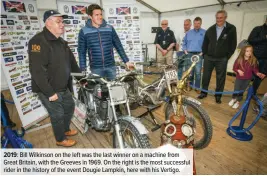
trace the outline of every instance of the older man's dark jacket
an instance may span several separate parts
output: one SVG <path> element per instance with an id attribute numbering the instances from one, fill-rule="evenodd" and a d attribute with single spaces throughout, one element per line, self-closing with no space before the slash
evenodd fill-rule
<path id="1" fill-rule="evenodd" d="M 227 57 L 228 59 L 231 57 L 235 50 L 236 49 L 237 41 L 236 27 L 233 25 L 227 22 L 226 21 L 226 25 L 223 30 L 220 36 L 217 41 L 216 24 L 212 26 L 206 31 L 203 44 L 202 47 L 202 51 L 205 57 L 205 55 L 211 56 L 208 58 L 218 59 Z"/>
<path id="2" fill-rule="evenodd" d="M 249 43 L 253 46 L 254 51 L 254 55 L 259 59 L 267 59 L 267 26 L 265 23 L 264 25 L 255 27 L 250 34 L 248 38 Z"/>
<path id="3" fill-rule="evenodd" d="M 72 71 L 77 73 L 81 72 L 76 62 L 75 58 L 68 45 L 61 37 L 57 38 L 45 27 L 43 31 L 35 35 L 29 42 L 28 50 L 29 54 L 29 65 L 30 71 L 32 78 L 32 92 L 42 92 L 45 96 L 50 97 L 54 95 L 55 93 L 67 90 L 68 89 L 72 92 L 72 80 L 70 74 Z"/>

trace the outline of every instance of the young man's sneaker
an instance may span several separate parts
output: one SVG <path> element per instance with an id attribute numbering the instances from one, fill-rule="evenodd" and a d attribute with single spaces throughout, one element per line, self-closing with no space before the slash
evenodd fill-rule
<path id="1" fill-rule="evenodd" d="M 236 99 L 232 99 L 228 104 L 229 106 L 233 106 L 236 101 Z"/>
<path id="2" fill-rule="evenodd" d="M 235 103 L 232 107 L 232 108 L 237 109 L 239 106 L 239 102 L 238 101 L 236 102 Z"/>

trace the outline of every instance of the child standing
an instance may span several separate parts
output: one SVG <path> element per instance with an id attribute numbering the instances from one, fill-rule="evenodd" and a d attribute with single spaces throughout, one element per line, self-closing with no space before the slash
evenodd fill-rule
<path id="1" fill-rule="evenodd" d="M 253 47 L 249 45 L 246 46 L 242 48 L 240 53 L 234 64 L 233 69 L 233 70 L 236 74 L 236 78 L 234 88 L 235 91 L 241 91 L 246 89 L 249 84 L 249 83 L 252 78 L 253 73 L 258 76 L 262 79 L 266 75 L 259 73 L 258 68 L 258 64 L 257 60 L 253 54 Z M 229 106 L 232 106 L 232 108 L 237 109 L 239 106 L 240 101 L 243 99 L 243 93 L 238 93 L 240 94 L 233 94 L 232 99 L 229 103 Z"/>

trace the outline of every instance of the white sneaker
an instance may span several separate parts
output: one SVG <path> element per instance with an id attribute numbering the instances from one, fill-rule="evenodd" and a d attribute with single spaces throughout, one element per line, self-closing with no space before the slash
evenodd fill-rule
<path id="1" fill-rule="evenodd" d="M 237 100 L 234 105 L 232 107 L 233 109 L 237 109 L 239 106 L 239 102 Z"/>
<path id="2" fill-rule="evenodd" d="M 229 106 L 233 106 L 236 101 L 236 99 L 232 99 L 228 104 Z"/>

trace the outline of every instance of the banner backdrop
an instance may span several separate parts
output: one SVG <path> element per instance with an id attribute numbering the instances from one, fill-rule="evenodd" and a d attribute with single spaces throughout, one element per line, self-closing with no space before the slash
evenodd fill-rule
<path id="1" fill-rule="evenodd" d="M 78 37 L 80 29 L 85 26 L 86 23 L 88 19 L 88 14 L 87 16 L 86 10 L 90 3 L 73 2 L 63 1 L 59 1 L 61 0 L 57 1 L 58 9 L 60 13 L 68 15 L 68 19 L 64 19 L 65 25 L 65 32 L 63 36 L 64 40 L 66 40 L 74 55 L 78 64 L 79 64 L 77 46 L 78 48 Z M 87 56 L 87 58 L 87 67 L 89 64 L 88 65 L 89 60 Z M 90 70 L 88 66 L 87 71 L 89 71 Z"/>
<path id="2" fill-rule="evenodd" d="M 104 6 L 105 13 L 105 17 L 108 24 L 112 25 L 115 29 L 119 37 L 127 55 L 129 58 L 131 62 L 143 62 L 142 47 L 142 45 L 140 35 L 140 12 L 138 6 L 134 4 L 114 4 L 116 5 L 112 5 Z M 114 48 L 115 58 L 116 62 L 120 62 L 121 60 L 115 49 Z M 118 75 L 123 74 L 124 71 L 118 68 L 117 73 Z M 142 70 L 142 66 L 141 65 L 137 65 L 137 69 Z"/>
<path id="3" fill-rule="evenodd" d="M 29 72 L 29 62 L 27 50 L 28 50 L 28 41 L 37 33 L 41 30 L 37 15 L 37 8 L 36 1 L 32 0 L 14 1 L 1 0 L 1 64 L 1 68 L 4 73 L 7 82 L 20 118 L 23 126 L 26 129 L 32 125 L 43 119 L 49 115 L 46 110 L 42 105 L 39 99 L 38 100 L 38 95 L 32 92 L 31 83 L 31 76 Z"/>

